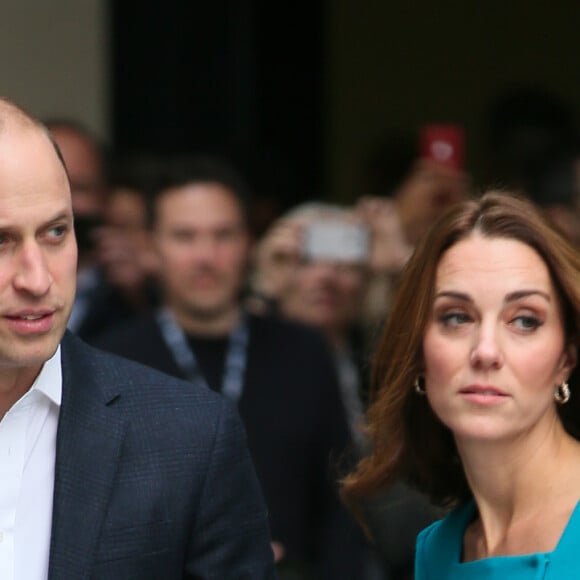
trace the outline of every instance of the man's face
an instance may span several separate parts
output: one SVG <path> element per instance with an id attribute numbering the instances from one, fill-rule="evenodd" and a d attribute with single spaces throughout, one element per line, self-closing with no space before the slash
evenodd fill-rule
<path id="1" fill-rule="evenodd" d="M 77 261 L 77 251 L 74 233 L 70 191 L 67 176 L 47 136 L 37 128 L 8 125 L 0 137 L 0 368 L 32 368 L 41 365 L 53 355 L 64 333 L 74 299 Z"/>
<path id="2" fill-rule="evenodd" d="M 159 271 L 168 305 L 173 309 L 178 317 L 191 317 L 209 319 L 220 316 L 237 304 L 239 292 L 243 283 L 249 251 L 249 237 L 239 203 L 230 191 L 217 183 L 198 183 L 168 190 L 161 195 L 157 203 L 154 233 L 154 244 L 159 260 Z"/>

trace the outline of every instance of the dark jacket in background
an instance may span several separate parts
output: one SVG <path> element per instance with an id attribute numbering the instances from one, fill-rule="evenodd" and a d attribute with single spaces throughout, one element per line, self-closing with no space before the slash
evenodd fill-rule
<path id="1" fill-rule="evenodd" d="M 312 566 L 320 578 L 336 580 L 357 578 L 361 567 L 362 536 L 356 525 L 338 499 L 336 463 L 350 443 L 346 421 L 339 394 L 334 364 L 326 343 L 318 333 L 304 326 L 272 317 L 249 316 L 249 345 L 243 393 L 238 406 L 248 437 L 248 443 L 269 510 L 272 539 L 285 545 L 287 562 L 300 568 Z M 184 377 L 164 341 L 155 317 L 150 315 L 119 329 L 98 341 L 101 347 L 179 377 Z M 219 390 L 222 372 L 217 366 L 222 366 L 228 338 L 214 339 L 191 337 L 191 343 L 210 387 Z"/>

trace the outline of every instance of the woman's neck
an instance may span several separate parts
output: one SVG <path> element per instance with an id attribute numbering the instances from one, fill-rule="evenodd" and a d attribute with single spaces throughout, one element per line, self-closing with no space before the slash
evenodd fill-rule
<path id="1" fill-rule="evenodd" d="M 580 443 L 565 432 L 560 422 L 556 419 L 553 426 L 543 433 L 527 433 L 507 443 L 457 442 L 467 479 L 478 507 L 479 517 L 472 525 L 466 534 L 466 551 L 476 553 L 478 557 L 515 553 L 533 552 L 545 546 L 549 547 L 557 540 L 569 517 L 580 496 Z M 533 522 L 543 521 L 546 508 L 563 514 L 562 521 L 555 523 L 554 534 L 547 528 L 539 531 Z"/>

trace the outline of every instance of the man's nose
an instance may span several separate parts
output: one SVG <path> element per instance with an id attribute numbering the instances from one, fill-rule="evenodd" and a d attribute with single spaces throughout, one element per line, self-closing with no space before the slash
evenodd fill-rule
<path id="1" fill-rule="evenodd" d="M 45 254 L 40 246 L 35 242 L 25 242 L 18 252 L 16 271 L 14 277 L 14 287 L 19 290 L 27 292 L 35 296 L 42 296 L 47 292 L 53 281 L 47 262 Z"/>
<path id="2" fill-rule="evenodd" d="M 193 247 L 194 254 L 197 259 L 201 261 L 207 261 L 213 263 L 217 254 L 218 248 L 218 244 L 215 239 L 209 236 L 201 236 L 195 240 Z"/>

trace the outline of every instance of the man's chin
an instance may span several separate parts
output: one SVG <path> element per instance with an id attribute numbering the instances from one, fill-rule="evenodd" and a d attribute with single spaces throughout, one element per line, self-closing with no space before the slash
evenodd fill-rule
<path id="1" fill-rule="evenodd" d="M 188 312 L 191 317 L 199 320 L 210 321 L 215 320 L 220 318 L 230 311 L 231 307 L 229 304 L 228 306 L 209 304 L 211 305 L 203 305 L 197 304 L 188 308 Z"/>
<path id="2" fill-rule="evenodd" d="M 54 355 L 60 343 L 61 337 L 60 333 L 51 332 L 45 335 L 35 337 L 33 341 L 31 337 L 27 337 L 9 341 L 0 343 L 0 373 L 2 367 L 17 367 L 21 368 L 41 366 Z"/>
<path id="3" fill-rule="evenodd" d="M 232 309 L 232 305 L 237 304 L 237 297 L 228 295 L 224 292 L 220 293 L 214 291 L 212 292 L 201 292 L 191 295 L 182 302 L 182 307 L 196 317 L 205 318 L 213 318 L 220 315 Z"/>

